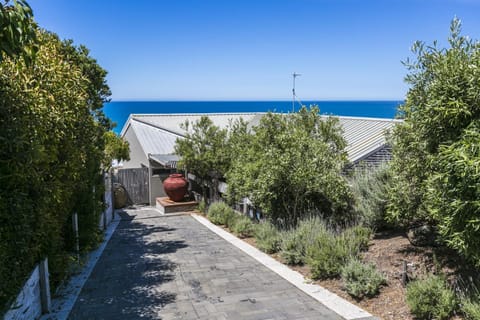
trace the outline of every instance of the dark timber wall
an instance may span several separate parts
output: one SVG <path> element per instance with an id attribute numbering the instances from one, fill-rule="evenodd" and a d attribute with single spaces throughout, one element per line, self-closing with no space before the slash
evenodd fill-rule
<path id="1" fill-rule="evenodd" d="M 116 179 L 118 183 L 122 184 L 125 188 L 129 197 L 129 200 L 134 204 L 150 204 L 149 193 L 149 169 L 146 167 L 142 168 L 119 169 L 116 175 Z"/>

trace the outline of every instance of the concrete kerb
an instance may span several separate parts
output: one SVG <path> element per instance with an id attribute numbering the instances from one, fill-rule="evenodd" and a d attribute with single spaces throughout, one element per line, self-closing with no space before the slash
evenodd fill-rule
<path id="1" fill-rule="evenodd" d="M 347 320 L 371 320 L 378 319 L 359 307 L 343 299 L 318 285 L 308 283 L 302 275 L 257 249 L 219 227 L 213 224 L 205 218 L 196 214 L 191 214 L 192 217 L 212 231 L 227 241 L 255 259 L 262 264 L 301 290 L 333 311 L 342 317 Z"/>
<path id="2" fill-rule="evenodd" d="M 106 246 L 121 220 L 119 216 L 115 213 L 115 218 L 110 224 L 105 232 L 105 238 L 99 247 L 95 250 L 88 254 L 87 261 L 81 272 L 77 275 L 73 276 L 67 284 L 59 289 L 57 293 L 58 298 L 54 298 L 52 302 L 51 312 L 42 316 L 39 320 L 62 320 L 67 319 L 86 281 L 87 281 L 97 262 L 101 256 Z"/>

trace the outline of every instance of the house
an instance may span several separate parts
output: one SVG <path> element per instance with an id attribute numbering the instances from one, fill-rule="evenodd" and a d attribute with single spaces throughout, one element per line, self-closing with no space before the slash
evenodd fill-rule
<path id="1" fill-rule="evenodd" d="M 192 123 L 198 120 L 203 116 L 208 116 L 216 126 L 223 128 L 227 127 L 230 121 L 241 118 L 251 126 L 258 124 L 264 113 L 213 113 L 209 114 L 134 114 L 130 115 L 121 132 L 121 136 L 130 143 L 130 160 L 123 163 L 123 169 L 138 168 L 148 168 L 149 203 L 154 206 L 156 197 L 165 196 L 163 189 L 162 181 L 172 172 L 176 171 L 176 165 L 179 158 L 174 153 L 175 142 L 179 138 L 184 138 L 186 133 L 181 126 L 187 120 Z M 352 167 L 362 163 L 369 165 L 374 165 L 390 159 L 391 155 L 390 149 L 386 142 L 386 132 L 392 128 L 399 120 L 371 118 L 347 117 L 338 117 L 347 143 L 346 151 Z"/>

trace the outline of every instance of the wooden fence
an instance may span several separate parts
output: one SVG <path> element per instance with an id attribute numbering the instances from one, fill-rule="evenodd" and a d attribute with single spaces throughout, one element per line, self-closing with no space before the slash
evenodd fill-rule
<path id="1" fill-rule="evenodd" d="M 149 195 L 149 172 L 148 168 L 133 168 L 129 169 L 121 169 L 117 172 L 115 181 L 123 185 L 127 192 L 129 199 L 132 204 L 147 204 L 150 202 Z"/>

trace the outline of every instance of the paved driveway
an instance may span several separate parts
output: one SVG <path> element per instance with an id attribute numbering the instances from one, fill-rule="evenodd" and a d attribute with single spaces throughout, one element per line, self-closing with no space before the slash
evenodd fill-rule
<path id="1" fill-rule="evenodd" d="M 291 284 L 209 230 L 190 216 L 160 216 L 156 210 L 138 210 L 123 214 L 122 219 L 91 275 L 82 290 L 68 319 L 243 319 L 341 319 L 338 315 L 304 293 Z"/>

